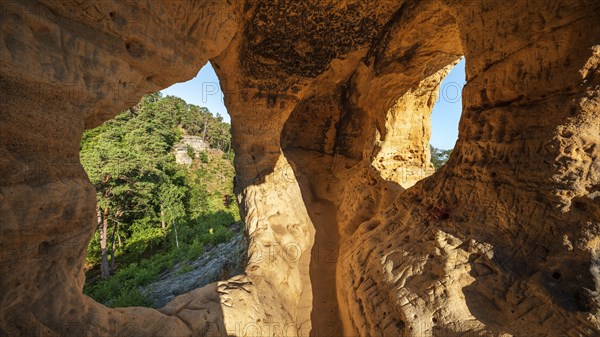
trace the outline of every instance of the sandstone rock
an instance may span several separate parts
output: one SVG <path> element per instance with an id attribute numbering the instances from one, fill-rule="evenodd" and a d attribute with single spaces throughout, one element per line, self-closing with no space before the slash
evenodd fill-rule
<path id="1" fill-rule="evenodd" d="M 187 145 L 177 144 L 174 148 L 176 163 L 181 164 L 188 166 L 190 166 L 193 162 L 193 158 L 191 158 L 188 154 L 188 147 Z"/>
<path id="2" fill-rule="evenodd" d="M 199 157 L 200 152 L 208 150 L 208 146 L 200 136 L 196 136 L 184 135 L 179 143 L 174 146 L 175 157 L 178 164 L 191 165 L 193 160 L 188 153 L 188 149 L 191 148 L 194 152 L 194 157 Z"/>
<path id="3" fill-rule="evenodd" d="M 1 0 L 0 95 L 3 104 L 0 124 L 1 335 L 88 336 L 294 335 L 397 336 L 595 336 L 600 334 L 599 300 L 600 194 L 600 3 L 594 0 L 566 1 L 390 1 L 172 1 L 25 2 Z M 209 59 L 216 68 L 232 120 L 237 195 L 247 227 L 249 262 L 243 274 L 181 295 L 159 310 L 144 308 L 107 309 L 82 295 L 84 250 L 94 229 L 94 191 L 80 165 L 78 155 L 81 133 L 135 104 L 141 95 L 193 77 Z M 446 167 L 428 177 L 428 115 L 442 77 L 463 54 L 466 59 L 467 78 L 457 144 Z M 402 175 L 403 170 L 425 174 Z"/>

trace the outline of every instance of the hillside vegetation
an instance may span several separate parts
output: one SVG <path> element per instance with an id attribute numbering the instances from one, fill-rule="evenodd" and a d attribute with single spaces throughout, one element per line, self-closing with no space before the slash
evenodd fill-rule
<path id="1" fill-rule="evenodd" d="M 230 126 L 218 115 L 214 117 L 208 109 L 189 104 L 179 98 L 171 96 L 163 97 L 160 92 L 144 97 L 139 104 L 100 126 L 85 132 L 81 144 L 81 161 L 97 193 L 97 230 L 89 245 L 86 259 L 87 267 L 85 293 L 100 302 L 112 307 L 148 305 L 148 301 L 140 291 L 140 287 L 152 282 L 163 272 L 179 262 L 197 258 L 206 248 L 230 240 L 241 227 L 237 206 L 232 196 L 234 172 L 232 162 L 233 154 L 230 148 Z M 202 136 L 211 149 L 199 154 L 190 167 L 176 163 L 173 148 L 184 134 Z"/>

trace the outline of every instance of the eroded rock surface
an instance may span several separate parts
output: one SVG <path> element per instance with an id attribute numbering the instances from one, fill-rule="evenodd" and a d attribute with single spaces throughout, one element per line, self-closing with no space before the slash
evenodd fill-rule
<path id="1" fill-rule="evenodd" d="M 600 3 L 594 0 L 497 2 L 493 1 L 170 1 L 26 2 L 2 0 L 0 52 L 2 112 L 0 126 L 1 335 L 88 336 L 200 336 L 204 335 L 351 336 L 593 336 L 600 334 L 600 97 Z M 94 229 L 95 193 L 78 161 L 80 134 L 135 103 L 144 94 L 190 78 L 209 60 L 216 67 L 231 117 L 238 198 L 247 227 L 249 261 L 244 274 L 181 295 L 159 310 L 144 308 L 109 309 L 82 295 L 84 251 Z M 467 74 L 458 141 L 447 165 L 433 174 L 428 160 L 429 115 L 442 79 L 462 55 L 466 58 Z"/>
<path id="2" fill-rule="evenodd" d="M 142 292 L 150 302 L 153 308 L 159 308 L 164 306 L 177 296 L 214 282 L 221 281 L 242 273 L 245 266 L 246 244 L 242 233 L 237 233 L 231 241 L 211 247 L 197 258 L 193 260 L 180 263 L 177 265 L 161 274 L 159 279 L 142 288 Z"/>

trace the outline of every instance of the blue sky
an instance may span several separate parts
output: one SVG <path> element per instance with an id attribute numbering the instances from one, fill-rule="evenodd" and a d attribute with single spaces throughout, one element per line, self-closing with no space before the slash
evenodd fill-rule
<path id="1" fill-rule="evenodd" d="M 462 108 L 461 94 L 465 81 L 465 62 L 464 57 L 451 71 L 442 83 L 439 96 L 432 112 L 431 120 L 432 126 L 432 134 L 430 143 L 437 148 L 448 149 L 453 147 L 458 135 L 458 124 Z M 163 94 L 181 97 L 188 103 L 206 107 L 214 114 L 219 113 L 228 123 L 230 119 L 223 101 L 223 94 L 220 87 L 218 79 L 210 63 L 203 67 L 195 78 L 189 81 L 175 84 L 168 88 L 162 90 Z"/>
<path id="2" fill-rule="evenodd" d="M 218 78 L 209 61 L 192 80 L 175 84 L 165 89 L 161 90 L 164 95 L 173 95 L 181 98 L 190 104 L 206 107 L 215 115 L 218 113 L 229 123 L 230 117 L 224 104 L 223 97 L 223 93 L 220 86 Z"/>
<path id="3" fill-rule="evenodd" d="M 432 112 L 431 119 L 431 136 L 430 143 L 435 147 L 443 149 L 448 149 L 453 148 L 458 136 L 458 126 L 462 108 L 462 90 L 466 81 L 465 72 L 465 59 L 463 58 L 451 71 L 442 82 L 440 89 L 440 93 Z"/>

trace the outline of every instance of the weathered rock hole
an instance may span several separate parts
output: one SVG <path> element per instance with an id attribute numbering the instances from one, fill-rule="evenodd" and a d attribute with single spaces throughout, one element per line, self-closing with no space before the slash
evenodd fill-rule
<path id="1" fill-rule="evenodd" d="M 587 210 L 587 206 L 584 202 L 580 201 L 574 201 L 573 204 L 574 208 L 578 210 L 585 211 Z"/>
<path id="2" fill-rule="evenodd" d="M 280 3 L 243 3 L 207 1 L 201 4 L 160 1 L 133 7 L 116 1 L 78 2 L 66 5 L 9 0 L 2 8 L 3 41 L 1 91 L 2 186 L 3 232 L 3 290 L 2 334 L 12 336 L 34 331 L 46 335 L 161 335 L 203 335 L 206 323 L 252 323 L 251 331 L 264 336 L 253 323 L 266 320 L 273 325 L 311 323 L 292 317 L 309 307 L 301 294 L 336 293 L 346 333 L 353 336 L 387 334 L 387 323 L 420 331 L 428 315 L 413 323 L 410 312 L 431 312 L 449 305 L 458 309 L 439 317 L 441 334 L 468 335 L 474 326 L 479 334 L 546 335 L 595 334 L 600 328 L 593 315 L 575 314 L 574 292 L 581 288 L 580 308 L 598 307 L 596 257 L 591 253 L 598 249 L 597 212 L 565 212 L 563 207 L 575 195 L 593 200 L 598 170 L 592 161 L 587 178 L 579 173 L 588 156 L 557 159 L 561 145 L 599 143 L 593 131 L 597 129 L 597 54 L 596 2 L 572 1 L 557 7 L 540 1 L 522 1 L 513 6 L 459 2 L 344 2 L 320 5 L 318 1 Z M 460 150 L 442 172 L 398 198 L 388 192 L 378 199 L 381 183 L 369 188 L 366 178 L 338 176 L 343 167 L 368 167 L 373 126 L 381 127 L 379 115 L 367 113 L 376 123 L 358 121 L 344 133 L 336 135 L 336 120 L 326 119 L 318 131 L 314 123 L 301 124 L 308 137 L 328 135 L 310 143 L 322 154 L 336 155 L 339 148 L 352 160 L 329 166 L 330 158 L 309 156 L 305 164 L 327 164 L 315 172 L 335 171 L 332 191 L 300 190 L 334 200 L 340 216 L 329 222 L 338 225 L 342 251 L 339 256 L 347 257 L 328 282 L 300 288 L 308 271 L 266 261 L 257 276 L 248 275 L 251 282 L 237 282 L 191 296 L 164 310 L 108 310 L 78 296 L 77 266 L 64 269 L 70 242 L 79 241 L 74 253 L 82 252 L 81 241 L 94 221 L 93 193 L 83 174 L 66 166 L 77 161 L 77 137 L 83 125 L 94 126 L 114 111 L 98 111 L 129 98 L 157 87 L 150 73 L 170 79 L 189 74 L 189 65 L 214 57 L 233 67 L 227 70 L 228 82 L 245 94 L 238 106 L 256 103 L 265 108 L 267 93 L 278 95 L 262 116 L 249 116 L 251 109 L 240 109 L 238 150 L 249 160 L 248 148 L 255 142 L 266 145 L 267 153 L 259 164 L 285 163 L 277 143 L 285 112 L 281 104 L 292 105 L 312 91 L 332 104 L 314 104 L 313 115 L 341 115 L 337 108 L 357 117 L 380 103 L 380 94 L 387 91 L 389 75 L 399 74 L 409 87 L 436 66 L 446 64 L 462 52 L 473 58 L 465 104 L 470 113 L 461 125 Z M 307 205 L 294 184 L 266 182 L 265 186 L 242 186 L 240 196 L 247 205 L 249 219 L 269 242 L 281 242 L 283 230 L 270 237 L 274 215 L 277 223 L 310 223 L 302 207 Z M 387 241 L 406 249 L 395 266 L 414 266 L 420 257 L 438 251 L 461 266 L 471 251 L 490 251 L 484 261 L 500 273 L 498 277 L 472 279 L 465 277 L 468 270 L 451 270 L 435 262 L 408 271 L 392 270 L 395 276 L 405 272 L 402 288 L 386 286 L 380 259 Z M 430 169 L 426 152 L 428 131 L 423 118 L 409 135 L 414 141 L 397 160 L 414 160 L 416 170 Z M 433 278 L 452 276 L 452 294 L 445 303 L 422 295 Z M 552 263 L 561 262 L 570 282 L 552 282 L 553 269 L 545 269 L 536 249 L 546 241 L 552 250 Z M 454 212 L 465 215 L 465 223 L 440 224 L 425 208 L 430 204 L 451 205 Z M 376 216 L 390 226 L 364 236 L 355 227 Z M 118 100 L 106 96 L 106 85 L 122 78 L 131 84 Z M 74 83 L 85 84 L 80 95 L 98 98 L 80 107 L 68 101 Z M 431 86 L 411 98 L 425 98 L 426 104 L 417 106 L 429 118 Z M 481 182 L 490 166 L 503 178 L 502 185 Z M 556 129 L 572 124 L 575 140 L 556 139 Z M 560 236 L 565 233 L 577 241 L 576 251 L 560 248 Z M 507 320 L 502 313 L 516 307 L 519 313 L 536 306 L 517 320 Z M 115 15 L 104 16 L 112 9 L 135 24 L 121 28 Z M 44 239 L 51 243 L 51 254 L 42 256 L 35 250 Z M 465 243 L 455 249 L 442 243 L 445 234 Z M 351 284 L 361 275 L 367 275 L 366 289 L 352 289 Z M 71 307 L 83 314 L 67 321 L 62 316 Z M 398 297 L 424 299 L 407 306 L 394 300 Z M 412 193 L 426 196 L 423 205 L 409 200 Z M 23 243 L 32 243 L 23 261 L 19 253 Z M 393 321 L 379 319 L 382 309 L 394 315 Z M 411 233 L 411 244 L 396 243 L 406 233 Z M 62 211 L 61 198 L 76 211 Z M 532 203 L 532 195 L 542 196 L 540 204 Z M 552 151 L 544 152 L 543 144 L 554 144 Z M 446 285 L 437 282 L 433 295 Z M 22 289 L 13 286 L 13 281 L 24 282 Z M 227 316 L 218 317 L 223 303 Z M 516 287 L 502 280 L 517 280 Z M 542 270 L 545 280 L 534 277 Z M 450 31 L 457 41 L 445 37 Z"/>
<path id="3" fill-rule="evenodd" d="M 433 107 L 431 114 L 431 137 L 430 139 L 431 161 L 436 169 L 441 168 L 448 160 L 458 137 L 458 126 L 462 111 L 462 91 L 466 82 L 465 69 L 466 62 L 463 57 L 452 69 L 442 81 L 440 85 L 438 97 Z"/>
<path id="4" fill-rule="evenodd" d="M 86 131 L 82 139 L 80 155 L 81 161 L 98 195 L 98 223 L 92 241 L 88 247 L 85 294 L 106 305 L 115 307 L 136 306 L 162 307 L 176 296 L 239 274 L 245 266 L 244 253 L 233 247 L 240 243 L 242 229 L 239 225 L 236 205 L 232 205 L 233 188 L 229 184 L 235 174 L 228 152 L 230 148 L 229 127 L 223 123 L 223 112 L 227 112 L 217 76 L 208 63 L 192 81 L 176 84 L 157 93 L 145 96 L 133 107 L 122 112 L 96 129 Z M 135 290 L 103 292 L 94 290 L 116 283 L 123 283 L 118 288 L 129 289 L 129 284 L 135 284 Z M 284 257 L 296 261 L 299 254 L 287 245 L 283 251 Z M 38 248 L 40 252 L 47 255 L 52 247 L 44 241 Z M 135 54 L 138 46 L 134 43 L 127 43 L 127 49 Z M 156 81 L 157 75 L 146 76 L 146 81 Z M 212 198 L 203 191 L 214 194 L 219 196 Z M 181 151 L 189 161 L 182 160 Z M 145 212 L 137 211 L 141 204 Z M 128 86 L 124 80 L 119 86 Z M 69 263 L 74 264 L 76 260 L 68 259 Z M 200 188 L 203 180 L 207 185 Z M 224 182 L 228 187 L 218 186 Z"/>
<path id="5" fill-rule="evenodd" d="M 401 320 L 396 323 L 396 328 L 401 331 L 403 331 L 405 329 L 406 325 L 404 321 Z M 412 328 L 411 329 L 412 331 Z"/>
<path id="6" fill-rule="evenodd" d="M 132 57 L 136 58 L 140 58 L 145 54 L 145 50 L 143 46 L 140 42 L 134 41 L 130 41 L 125 44 L 125 47 L 127 51 Z"/>
<path id="7" fill-rule="evenodd" d="M 44 241 L 39 245 L 38 250 L 39 254 L 42 255 L 46 255 L 50 253 L 50 243 L 46 241 Z"/>

